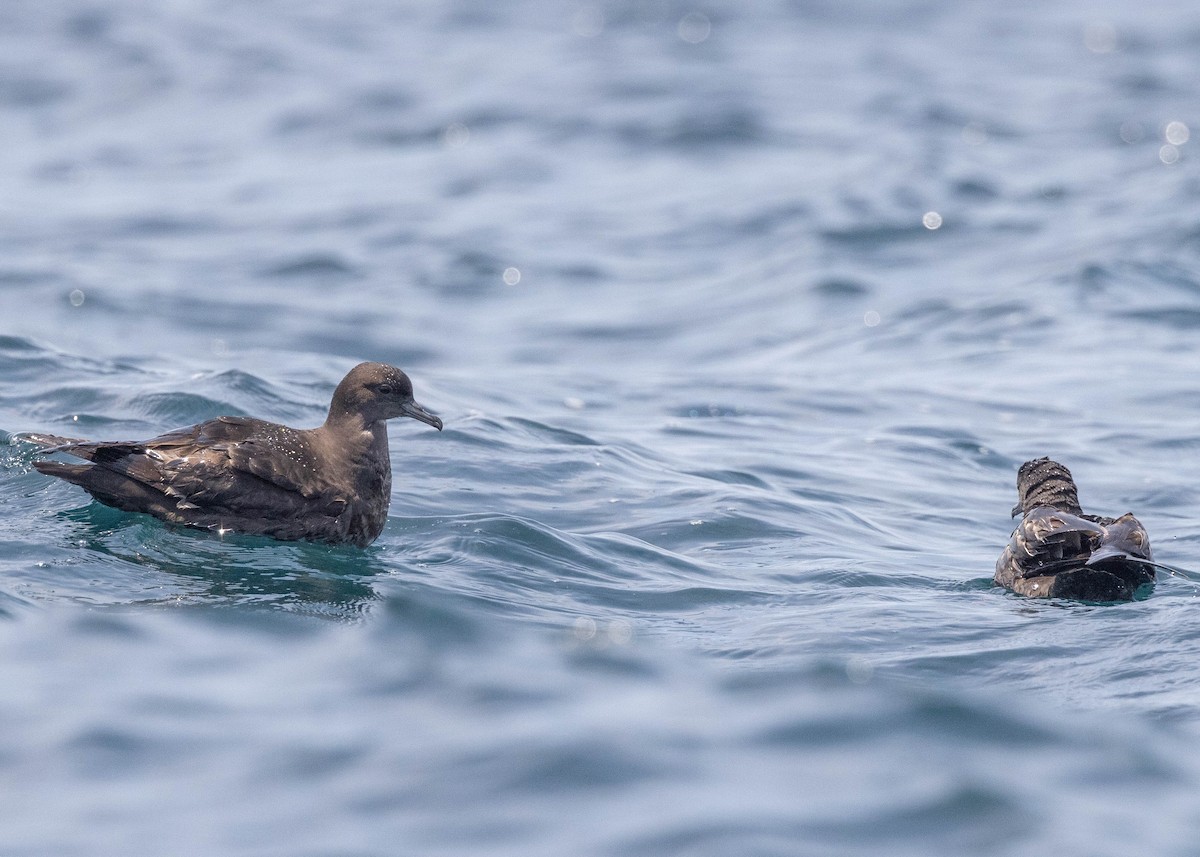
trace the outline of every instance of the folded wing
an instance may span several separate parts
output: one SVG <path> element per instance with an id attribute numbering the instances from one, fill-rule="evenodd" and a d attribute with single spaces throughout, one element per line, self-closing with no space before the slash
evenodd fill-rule
<path id="1" fill-rule="evenodd" d="M 224 517 L 263 517 L 263 532 L 272 532 L 274 524 L 299 514 L 318 515 L 336 518 L 347 504 L 320 479 L 303 478 L 315 469 L 301 432 L 249 418 L 223 417 L 169 433 L 145 441 L 95 443 L 38 435 L 29 438 L 48 447 L 47 451 L 60 452 L 91 462 L 83 465 L 48 461 L 35 462 L 37 469 L 80 485 L 102 502 L 130 511 L 148 511 L 179 523 L 218 527 Z"/>
<path id="2" fill-rule="evenodd" d="M 1151 550 L 1145 528 L 1129 513 L 1115 519 L 1073 514 L 1042 505 L 1027 512 L 1015 530 L 997 562 L 995 581 L 1026 595 L 1084 598 L 1088 600 L 1122 600 L 1131 597 L 1138 586 L 1154 579 Z"/>

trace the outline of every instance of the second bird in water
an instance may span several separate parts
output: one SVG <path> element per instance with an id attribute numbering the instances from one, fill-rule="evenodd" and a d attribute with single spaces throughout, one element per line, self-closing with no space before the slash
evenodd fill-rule
<path id="1" fill-rule="evenodd" d="M 1046 457 L 1025 462 L 1019 469 L 1017 481 L 1019 501 L 1012 513 L 1023 517 L 997 562 L 994 581 L 1022 595 L 1034 597 L 1054 597 L 1098 602 L 1131 600 L 1138 588 L 1156 579 L 1148 535 L 1140 522 L 1129 512 L 1115 519 L 1082 513 L 1074 481 L 1067 467 Z"/>

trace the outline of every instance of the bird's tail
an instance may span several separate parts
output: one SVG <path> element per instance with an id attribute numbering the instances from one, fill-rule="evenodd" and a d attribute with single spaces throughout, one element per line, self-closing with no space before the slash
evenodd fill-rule
<path id="1" fill-rule="evenodd" d="M 86 483 L 88 472 L 93 469 L 94 465 L 88 464 L 69 464 L 55 461 L 39 460 L 33 462 L 34 468 L 44 474 L 57 477 L 77 485 L 88 487 Z"/>

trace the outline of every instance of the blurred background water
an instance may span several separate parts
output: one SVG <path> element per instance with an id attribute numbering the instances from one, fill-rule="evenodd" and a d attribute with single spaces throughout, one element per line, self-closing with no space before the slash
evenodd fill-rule
<path id="1" fill-rule="evenodd" d="M 1200 829 L 1200 623 L 1195 582 L 1165 576 L 1149 597 L 1120 607 L 1024 601 L 990 586 L 1023 459 L 1050 454 L 1073 468 L 1086 509 L 1139 514 L 1162 562 L 1199 569 L 1200 158 L 1195 151 L 1200 15 L 1192 4 L 621 0 L 478 2 L 143 0 L 50 3 L 8 0 L 0 8 L 0 651 L 0 854 L 507 855 L 1194 854 Z M 394 425 L 392 514 L 381 540 L 365 551 L 182 531 L 89 503 L 79 490 L 32 472 L 33 450 L 9 436 L 29 429 L 105 438 L 138 438 L 228 412 L 315 426 L 343 372 L 364 358 L 400 364 L 447 430 Z"/>

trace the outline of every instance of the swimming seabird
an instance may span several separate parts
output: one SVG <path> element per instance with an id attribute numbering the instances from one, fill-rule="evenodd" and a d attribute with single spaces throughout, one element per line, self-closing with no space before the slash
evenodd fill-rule
<path id="1" fill-rule="evenodd" d="M 1132 599 L 1137 588 L 1155 579 L 1149 538 L 1143 525 L 1129 512 L 1115 519 L 1084 514 L 1079 504 L 1076 486 L 1068 468 L 1046 457 L 1025 462 L 1019 469 L 1017 480 L 1019 499 L 1011 514 L 1023 516 L 997 562 L 994 581 L 1020 594 L 1033 597 L 1055 597 L 1089 601 L 1115 601 Z"/>
<path id="2" fill-rule="evenodd" d="M 81 465 L 41 459 L 33 464 L 38 471 L 80 485 L 101 503 L 127 511 L 148 513 L 169 522 L 210 530 L 260 534 L 280 539 L 368 545 L 381 535 L 390 501 L 391 473 L 386 420 L 408 416 L 441 430 L 443 421 L 414 401 L 411 381 L 403 371 L 387 364 L 366 362 L 354 367 L 336 387 L 325 424 L 312 429 L 298 429 L 247 417 L 224 416 L 138 442 L 94 442 L 43 434 L 27 434 L 22 436 L 45 447 L 45 453 L 64 453 L 90 462 Z"/>

